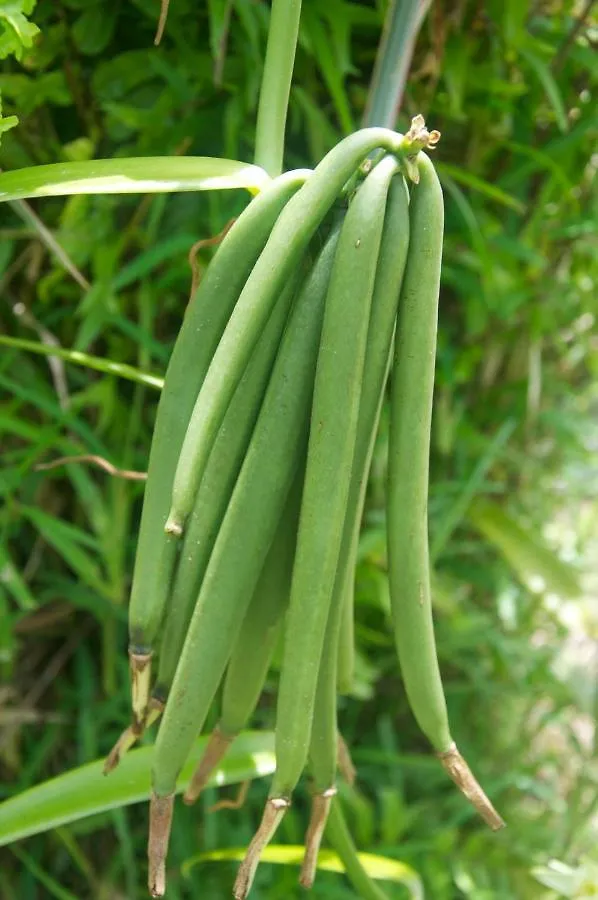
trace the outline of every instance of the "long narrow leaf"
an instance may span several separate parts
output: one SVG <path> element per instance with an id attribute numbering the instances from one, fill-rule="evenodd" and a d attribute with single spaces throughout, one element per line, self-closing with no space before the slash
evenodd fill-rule
<path id="1" fill-rule="evenodd" d="M 431 562 L 434 562 L 443 551 L 450 537 L 465 515 L 469 504 L 480 490 L 491 467 L 499 456 L 515 427 L 515 420 L 511 419 L 503 423 L 489 444 L 485 452 L 479 460 L 472 473 L 463 486 L 447 514 L 441 522 L 431 544 L 430 553 Z"/>
<path id="2" fill-rule="evenodd" d="M 494 185 L 474 175 L 463 168 L 446 163 L 437 163 L 436 167 L 442 180 L 443 175 L 448 176 L 473 190 L 486 196 L 490 199 L 521 213 L 525 211 L 525 205 L 517 199 Z"/>
<path id="3" fill-rule="evenodd" d="M 577 572 L 574 568 L 558 558 L 555 553 L 546 546 L 538 535 L 532 533 L 496 504 L 479 498 L 471 505 L 469 512 L 470 521 L 484 536 L 490 543 L 494 544 L 524 584 L 537 593 L 550 592 L 563 597 L 575 597 L 580 595 L 581 589 Z"/>
<path id="4" fill-rule="evenodd" d="M 205 157 L 140 157 L 120 159 L 104 159 L 43 165 L 0 173 L 0 201 L 39 197 L 90 194 L 154 193 L 235 189 L 241 188 L 257 194 L 270 179 L 260 167 L 233 160 Z"/>
<path id="5" fill-rule="evenodd" d="M 543 88 L 547 98 L 553 110 L 558 127 L 564 133 L 569 130 L 568 125 L 567 115 L 559 87 L 552 74 L 549 68 L 539 55 L 528 49 L 521 48 L 520 53 L 528 63 L 536 75 Z"/>
<path id="6" fill-rule="evenodd" d="M 93 815 L 149 799 L 150 793 L 150 772 L 153 747 L 149 746 L 130 751 L 123 759 L 117 769 L 108 776 L 102 774 L 103 760 L 98 760 L 60 775 L 0 804 L 0 846 Z M 275 766 L 272 732 L 245 732 L 236 739 L 223 762 L 212 775 L 210 783 L 217 786 L 225 786 L 272 774 Z M 177 792 L 182 792 L 188 784 L 194 769 L 206 746 L 207 737 L 197 739 L 177 784 Z"/>
<path id="7" fill-rule="evenodd" d="M 26 611 L 38 608 L 38 603 L 29 588 L 18 569 L 15 565 L 5 544 L 0 543 L 0 580 L 7 590 L 12 596 L 18 606 L 22 611 Z"/>
<path id="8" fill-rule="evenodd" d="M 158 390 L 162 389 L 164 379 L 136 369 L 126 364 L 115 362 L 81 352 L 48 345 L 37 342 L 4 335 L 0 335 L 0 345 L 35 353 L 41 355 L 59 357 L 67 362 L 126 379 Z"/>
<path id="9" fill-rule="evenodd" d="M 390 881 L 404 885 L 409 891 L 409 895 L 412 900 L 423 900 L 423 891 L 420 879 L 416 872 L 406 864 L 389 858 L 367 853 L 359 853 L 358 858 L 369 876 L 374 879 Z M 304 845 L 270 845 L 263 850 L 260 858 L 262 862 L 285 865 L 302 865 L 305 853 Z M 246 848 L 220 849 L 198 854 L 186 861 L 182 867 L 183 874 L 188 875 L 195 866 L 205 862 L 242 860 L 245 856 Z M 337 854 L 330 850 L 322 849 L 319 854 L 317 866 L 320 870 L 342 874 L 345 870 Z"/>

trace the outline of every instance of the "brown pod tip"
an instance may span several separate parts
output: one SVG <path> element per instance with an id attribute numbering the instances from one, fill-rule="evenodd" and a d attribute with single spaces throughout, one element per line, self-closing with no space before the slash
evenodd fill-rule
<path id="1" fill-rule="evenodd" d="M 144 728 L 150 694 L 152 653 L 138 653 L 129 649 L 129 660 L 131 680 L 133 730 L 140 735 Z"/>
<path id="2" fill-rule="evenodd" d="M 354 764 L 352 760 L 349 748 L 339 731 L 337 741 L 337 763 L 339 771 L 346 782 L 352 787 L 355 783 L 357 772 Z"/>
<path id="3" fill-rule="evenodd" d="M 165 705 L 159 700 L 152 698 L 147 709 L 147 714 L 146 719 L 141 728 L 136 724 L 131 724 L 128 728 L 124 730 L 105 760 L 102 774 L 107 775 L 116 768 L 122 758 L 127 752 L 143 734 L 145 730 L 153 724 L 160 716 Z"/>
<path id="4" fill-rule="evenodd" d="M 269 798 L 266 804 L 261 823 L 250 844 L 238 871 L 233 890 L 234 900 L 245 900 L 251 888 L 262 852 L 273 836 L 290 804 L 288 800 L 281 798 Z"/>
<path id="5" fill-rule="evenodd" d="M 336 787 L 333 786 L 323 792 L 313 795 L 311 813 L 305 841 L 305 853 L 301 869 L 299 881 L 301 886 L 308 889 L 312 887 L 315 879 L 318 856 L 332 801 L 337 792 Z"/>
<path id="6" fill-rule="evenodd" d="M 214 769 L 220 762 L 227 751 L 233 738 L 224 734 L 216 727 L 210 737 L 204 753 L 197 766 L 190 782 L 183 796 L 184 803 L 190 805 L 194 803 L 206 785 Z"/>
<path id="7" fill-rule="evenodd" d="M 165 894 L 166 884 L 165 866 L 171 827 L 174 801 L 174 793 L 161 798 L 152 792 L 150 803 L 150 822 L 148 846 L 148 859 L 149 863 L 148 880 L 149 893 L 153 897 L 161 897 Z"/>
<path id="8" fill-rule="evenodd" d="M 474 776 L 467 763 L 458 750 L 454 743 L 448 750 L 437 755 L 446 772 L 492 830 L 499 830 L 506 824 L 498 813 Z"/>
<path id="9" fill-rule="evenodd" d="M 126 729 L 122 733 L 107 756 L 104 763 L 103 770 L 103 774 L 107 775 L 117 767 L 122 757 L 134 744 L 140 735 L 133 724 Z"/>

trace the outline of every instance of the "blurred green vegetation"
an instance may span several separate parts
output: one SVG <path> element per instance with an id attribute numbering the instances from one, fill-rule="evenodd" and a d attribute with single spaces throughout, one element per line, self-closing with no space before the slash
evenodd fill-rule
<path id="1" fill-rule="evenodd" d="M 505 831 L 491 836 L 448 783 L 414 724 L 402 692 L 387 616 L 383 504 L 386 444 L 384 419 L 374 460 L 357 579 L 358 668 L 353 694 L 341 702 L 341 724 L 359 770 L 358 787 L 341 793 L 360 849 L 402 861 L 422 876 L 426 899 L 521 900 L 598 896 L 597 615 L 589 599 L 596 590 L 598 405 L 596 136 L 598 132 L 597 23 L 591 2 L 435 0 L 417 41 L 398 128 L 420 111 L 443 136 L 436 155 L 446 197 L 446 233 L 437 373 L 430 507 L 438 647 L 456 739 L 509 824 Z M 36 465 L 66 454 L 99 454 L 121 469 L 145 470 L 157 393 L 152 387 L 13 346 L 0 353 L 0 800 L 105 754 L 128 719 L 126 611 L 142 486 L 81 464 L 40 472 Z M 0 73 L 3 112 L 21 122 L 2 136 L 1 168 L 99 157 L 192 154 L 250 160 L 268 17 L 267 3 L 252 0 L 172 0 L 163 42 L 154 48 L 159 1 L 40 0 L 0 5 L 0 58 L 11 52 L 16 21 L 25 47 Z M 0 217 L 0 333 L 74 350 L 161 376 L 191 287 L 187 251 L 198 239 L 217 233 L 248 199 L 237 192 L 144 197 L 75 197 L 2 207 Z M 306 0 L 290 112 L 286 165 L 312 164 L 363 116 L 386 3 Z M 108 811 L 0 849 L 0 895 L 3 899 L 145 897 L 146 808 L 135 806 Z M 246 845 L 258 818 L 268 784 L 256 779 L 243 810 L 208 814 L 217 793 L 209 789 L 195 809 L 177 808 L 170 861 L 168 898 L 230 896 L 234 862 L 183 865 L 197 855 Z M 254 898 L 300 897 L 296 866 L 261 866 Z M 280 843 L 302 843 L 306 801 L 303 793 L 281 828 Z M 322 871 L 311 895 L 332 900 L 353 896 L 340 875 Z M 271 729 L 273 691 L 267 690 L 253 725 Z M 407 897 L 409 888 L 388 884 L 389 898 Z"/>

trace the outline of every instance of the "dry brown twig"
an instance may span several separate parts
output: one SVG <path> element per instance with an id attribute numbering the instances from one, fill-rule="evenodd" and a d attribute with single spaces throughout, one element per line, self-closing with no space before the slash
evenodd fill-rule
<path id="1" fill-rule="evenodd" d="M 34 471 L 43 471 L 50 470 L 65 465 L 73 463 L 90 463 L 95 465 L 102 469 L 112 476 L 128 480 L 143 481 L 147 479 L 147 473 L 131 470 L 124 470 L 116 467 L 106 459 L 97 455 L 88 454 L 60 457 L 49 462 L 37 464 Z"/>

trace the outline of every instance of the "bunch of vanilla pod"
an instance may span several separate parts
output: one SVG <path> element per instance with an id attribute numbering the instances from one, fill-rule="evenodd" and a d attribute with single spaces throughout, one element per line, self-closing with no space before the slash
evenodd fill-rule
<path id="1" fill-rule="evenodd" d="M 313 798 L 300 881 L 311 886 L 324 827 L 342 857 L 349 835 L 334 797 L 337 767 L 351 778 L 349 755 L 338 733 L 336 699 L 352 680 L 354 569 L 368 473 L 387 378 L 391 379 L 391 413 L 387 510 L 388 553 L 393 622 L 401 673 L 412 711 L 448 773 L 494 829 L 503 824 L 451 739 L 435 647 L 430 596 L 427 524 L 428 467 L 443 223 L 443 195 L 431 160 L 424 152 L 440 138 L 417 116 L 405 136 L 383 128 L 366 128 L 342 140 L 313 171 L 299 170 L 274 178 L 246 209 L 223 239 L 188 309 L 168 367 L 153 436 L 129 612 L 133 719 L 106 761 L 107 772 L 152 722 L 161 717 L 154 753 L 149 848 L 149 890 L 154 897 L 165 892 L 165 865 L 177 777 L 220 689 L 222 715 L 183 799 L 193 803 L 234 737 L 248 724 L 262 690 L 278 639 L 284 640 L 276 716 L 276 769 L 263 817 L 239 870 L 233 892 L 238 900 L 248 895 L 260 855 L 282 819 L 304 769 L 310 774 Z M 384 896 L 354 865 L 353 876 L 362 898 Z M 158 654 L 158 673 L 152 682 L 152 656 Z"/>

